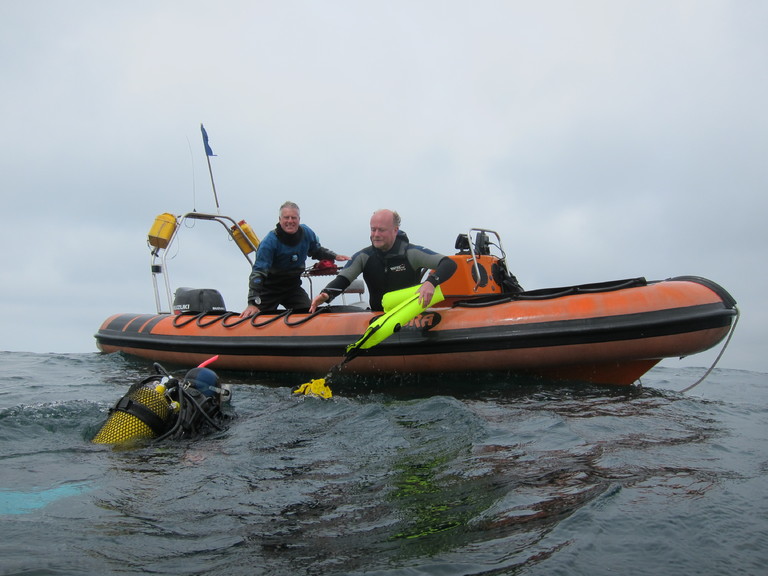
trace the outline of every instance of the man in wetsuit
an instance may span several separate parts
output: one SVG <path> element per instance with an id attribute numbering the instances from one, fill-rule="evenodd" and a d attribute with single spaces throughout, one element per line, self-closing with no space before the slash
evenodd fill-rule
<path id="1" fill-rule="evenodd" d="M 370 308 L 375 311 L 382 311 L 382 297 L 387 292 L 412 286 L 420 282 L 423 269 L 431 269 L 435 271 L 419 286 L 419 304 L 427 307 L 438 285 L 452 276 L 456 269 L 456 263 L 449 258 L 421 246 L 411 244 L 404 232 L 400 231 L 400 217 L 396 212 L 389 210 L 378 210 L 372 216 L 370 222 L 370 233 L 371 245 L 357 252 L 337 276 L 312 301 L 310 312 L 314 312 L 320 304 L 330 301 L 344 291 L 356 277 L 362 274 L 370 296 Z"/>
<path id="2" fill-rule="evenodd" d="M 269 232 L 260 244 L 249 280 L 248 307 L 242 312 L 241 317 L 247 317 L 259 312 L 274 312 L 280 304 L 287 309 L 306 310 L 310 305 L 310 298 L 302 286 L 301 275 L 305 269 L 307 256 L 317 260 L 328 260 L 345 261 L 351 259 L 347 256 L 338 255 L 320 245 L 319 239 L 313 230 L 300 222 L 300 209 L 296 203 L 286 202 L 280 207 L 279 221 L 275 229 Z"/>

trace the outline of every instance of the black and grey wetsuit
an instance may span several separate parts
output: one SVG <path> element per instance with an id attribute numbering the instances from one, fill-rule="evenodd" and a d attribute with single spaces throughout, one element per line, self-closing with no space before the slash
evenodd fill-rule
<path id="1" fill-rule="evenodd" d="M 355 253 L 336 278 L 321 291 L 327 293 L 330 301 L 344 291 L 356 277 L 362 274 L 370 296 L 369 304 L 372 310 L 382 311 L 382 297 L 387 292 L 408 287 L 419 283 L 425 269 L 433 269 L 435 272 L 426 279 L 436 286 L 450 277 L 456 270 L 456 263 L 449 258 L 421 246 L 410 244 L 404 232 L 400 231 L 390 251 L 383 252 L 371 245 Z"/>

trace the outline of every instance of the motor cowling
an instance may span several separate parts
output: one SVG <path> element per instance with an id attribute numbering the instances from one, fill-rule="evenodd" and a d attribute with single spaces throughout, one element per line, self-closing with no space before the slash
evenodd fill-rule
<path id="1" fill-rule="evenodd" d="M 219 291 L 214 289 L 203 289 L 182 287 L 176 290 L 173 303 L 173 311 L 176 315 L 189 313 L 194 314 L 206 313 L 213 314 L 222 314 L 226 312 L 226 308 L 223 297 Z"/>

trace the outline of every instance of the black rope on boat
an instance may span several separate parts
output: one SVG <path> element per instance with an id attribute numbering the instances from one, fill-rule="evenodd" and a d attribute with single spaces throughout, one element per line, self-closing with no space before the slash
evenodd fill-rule
<path id="1" fill-rule="evenodd" d="M 548 288 L 503 295 L 481 295 L 468 300 L 458 301 L 454 306 L 461 307 L 480 307 L 491 306 L 516 301 L 534 301 L 555 299 L 572 295 L 590 294 L 610 292 L 647 285 L 646 279 L 642 277 L 621 280 L 557 288 Z"/>
<path id="2" fill-rule="evenodd" d="M 254 322 L 258 317 L 265 315 L 260 312 L 250 316 L 242 317 L 236 312 L 226 312 L 222 314 L 216 315 L 211 319 L 204 322 L 203 319 L 209 313 L 184 313 L 174 317 L 174 327 L 183 327 L 195 320 L 198 327 L 206 327 L 221 321 L 222 327 L 229 328 L 235 327 L 244 322 L 250 321 L 253 327 L 262 327 L 272 323 L 280 318 L 284 318 L 285 324 L 289 326 L 296 326 L 305 323 L 319 314 L 331 311 L 330 307 L 317 308 L 315 312 L 302 317 L 297 321 L 293 322 L 289 320 L 290 316 L 295 312 L 291 309 L 285 310 L 275 315 L 271 315 L 263 322 L 258 323 Z M 232 317 L 236 318 L 234 322 L 228 322 Z M 183 320 L 180 318 L 184 316 Z"/>
<path id="3" fill-rule="evenodd" d="M 542 300 L 559 298 L 565 296 L 572 295 L 577 293 L 576 287 L 570 287 L 557 291 L 548 291 L 547 289 L 540 291 L 534 291 L 526 293 L 517 294 L 517 299 L 522 300 Z"/>
<path id="4" fill-rule="evenodd" d="M 213 319 L 206 322 L 202 322 L 203 318 L 209 313 L 202 312 L 197 317 L 197 325 L 200 327 L 206 327 L 214 324 L 220 321 L 223 321 L 226 317 L 237 314 L 234 312 L 227 312 L 220 314 L 214 315 Z"/>
<path id="5" fill-rule="evenodd" d="M 231 313 L 230 312 L 231 316 L 227 315 L 226 317 L 222 318 L 222 327 L 229 328 L 234 327 L 242 323 L 251 319 L 251 316 L 241 317 L 236 313 Z M 234 316 L 238 319 L 235 322 L 231 323 L 226 322 L 227 318 L 231 317 Z"/>
<path id="6" fill-rule="evenodd" d="M 297 326 L 302 324 L 317 316 L 319 314 L 324 313 L 330 311 L 330 307 L 320 307 L 314 312 L 303 317 L 298 320 L 299 321 L 292 322 L 289 320 L 290 314 L 286 315 L 284 321 L 287 326 Z"/>
<path id="7" fill-rule="evenodd" d="M 740 312 L 737 306 L 732 306 L 736 312 L 736 316 L 729 333 L 720 352 L 710 367 L 701 378 L 691 385 L 680 391 L 682 393 L 686 393 L 688 392 L 705 380 L 715 367 L 724 353 L 730 341 L 740 317 Z"/>
<path id="8" fill-rule="evenodd" d="M 286 310 L 278 314 L 273 315 L 265 321 L 260 323 L 256 323 L 255 320 L 263 313 L 259 312 L 250 317 L 251 322 L 250 322 L 253 327 L 261 327 L 265 326 L 274 322 L 278 319 L 290 314 L 291 310 Z"/>
<path id="9" fill-rule="evenodd" d="M 574 287 L 577 294 L 586 294 L 606 292 L 616 291 L 634 287 L 647 286 L 646 278 L 640 277 L 638 278 L 632 278 L 622 281 L 616 281 L 578 286 Z"/>
<path id="10" fill-rule="evenodd" d="M 517 300 L 517 298 L 512 296 L 498 296 L 500 297 L 484 298 L 469 300 L 459 301 L 454 304 L 455 307 L 478 308 L 498 305 Z"/>
<path id="11" fill-rule="evenodd" d="M 178 328 L 183 327 L 189 324 L 198 318 L 201 315 L 194 313 L 183 313 L 175 316 L 174 315 L 173 326 Z"/>

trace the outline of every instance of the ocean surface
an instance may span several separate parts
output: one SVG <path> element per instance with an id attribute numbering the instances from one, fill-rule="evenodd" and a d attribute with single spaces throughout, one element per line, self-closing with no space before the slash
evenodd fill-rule
<path id="1" fill-rule="evenodd" d="M 715 369 L 704 382 L 683 394 L 705 369 L 656 367 L 637 386 L 621 389 L 497 376 L 361 379 L 341 382 L 331 400 L 294 396 L 290 390 L 304 381 L 299 376 L 219 373 L 234 388 L 228 429 L 198 439 L 119 449 L 90 443 L 112 406 L 132 384 L 153 372 L 151 363 L 117 355 L 0 353 L 0 575 L 68 575 L 153 574 L 166 575 L 560 575 L 764 575 L 768 571 L 768 374 Z M 166 367 L 181 377 L 184 367 Z"/>

